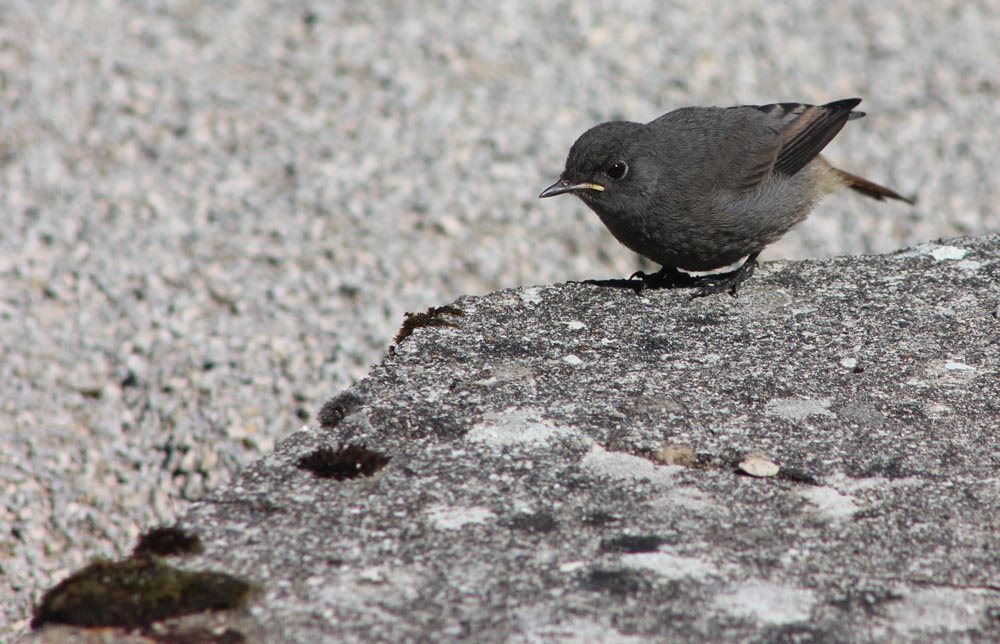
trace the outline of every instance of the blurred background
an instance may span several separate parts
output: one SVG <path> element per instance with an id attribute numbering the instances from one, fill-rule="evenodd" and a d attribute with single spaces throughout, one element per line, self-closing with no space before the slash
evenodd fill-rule
<path id="1" fill-rule="evenodd" d="M 568 148 L 582 131 L 609 118 L 646 121 L 680 106 L 863 98 L 868 118 L 850 123 L 824 154 L 840 167 L 920 198 L 915 208 L 843 194 L 828 198 L 805 223 L 763 254 L 762 260 L 884 252 L 940 237 L 1000 231 L 995 161 L 1000 157 L 1000 11 L 995 1 L 912 3 L 900 0 L 548 2 L 346 1 L 4 1 L 0 6 L 0 527 L 0 634 L 24 631 L 39 593 L 94 556 L 117 556 L 130 550 L 139 531 L 166 522 L 312 418 L 324 401 L 363 376 L 383 355 L 405 313 L 502 288 L 627 275 L 641 265 L 577 199 L 537 200 L 537 193 L 559 176 Z"/>

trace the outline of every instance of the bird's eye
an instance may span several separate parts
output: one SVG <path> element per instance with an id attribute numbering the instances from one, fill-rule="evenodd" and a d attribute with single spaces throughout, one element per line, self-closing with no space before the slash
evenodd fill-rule
<path id="1" fill-rule="evenodd" d="M 612 179 L 619 180 L 623 178 L 628 173 L 628 165 L 623 161 L 616 161 L 609 165 L 605 170 L 605 174 Z"/>

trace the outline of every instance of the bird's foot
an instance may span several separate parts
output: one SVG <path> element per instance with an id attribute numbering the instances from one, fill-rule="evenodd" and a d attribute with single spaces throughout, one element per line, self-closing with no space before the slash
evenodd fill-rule
<path id="1" fill-rule="evenodd" d="M 674 267 L 665 266 L 655 273 L 645 273 L 641 271 L 637 271 L 628 278 L 630 281 L 638 278 L 640 281 L 636 289 L 637 293 L 642 293 L 646 288 L 655 289 L 689 288 L 698 285 L 697 279 L 689 274 Z"/>
<path id="2" fill-rule="evenodd" d="M 760 253 L 752 253 L 738 269 L 723 274 L 699 277 L 696 285 L 700 288 L 692 295 L 691 299 L 708 296 L 728 291 L 732 297 L 738 297 L 738 292 L 744 282 L 752 276 L 757 265 L 757 257 Z"/>

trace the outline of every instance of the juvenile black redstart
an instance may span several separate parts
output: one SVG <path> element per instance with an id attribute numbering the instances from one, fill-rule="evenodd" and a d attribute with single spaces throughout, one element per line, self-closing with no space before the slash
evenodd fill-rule
<path id="1" fill-rule="evenodd" d="M 865 115 L 853 110 L 862 100 L 854 97 L 819 106 L 797 103 L 719 107 L 687 107 L 670 112 L 646 124 L 618 121 L 603 123 L 588 130 L 572 145 L 561 179 L 538 195 L 542 198 L 568 193 L 576 194 L 596 213 L 615 237 L 628 248 L 662 265 L 657 274 L 635 273 L 643 287 L 699 287 L 695 297 L 728 291 L 735 297 L 743 282 L 752 275 L 758 254 L 805 218 L 822 197 L 846 187 L 878 200 L 886 198 L 914 202 L 892 190 L 832 166 L 819 154 L 848 121 Z M 739 269 L 721 274 L 696 277 L 680 271 L 712 271 L 732 264 L 746 257 Z"/>

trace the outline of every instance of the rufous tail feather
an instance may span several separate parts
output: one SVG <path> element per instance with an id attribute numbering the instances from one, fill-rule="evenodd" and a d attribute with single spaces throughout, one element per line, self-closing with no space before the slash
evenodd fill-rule
<path id="1" fill-rule="evenodd" d="M 903 196 L 888 188 L 867 180 L 861 177 L 839 169 L 835 168 L 836 172 L 845 182 L 846 186 L 864 195 L 878 200 L 882 200 L 886 198 L 900 200 L 912 205 L 915 203 L 915 199 Z"/>

